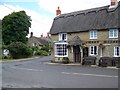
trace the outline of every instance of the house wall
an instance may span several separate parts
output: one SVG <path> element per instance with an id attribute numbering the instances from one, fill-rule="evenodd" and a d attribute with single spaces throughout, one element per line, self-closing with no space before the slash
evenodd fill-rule
<path id="1" fill-rule="evenodd" d="M 114 47 L 119 45 L 117 44 L 119 43 L 104 43 L 105 39 L 106 41 L 113 40 L 119 40 L 117 39 L 110 39 L 109 36 L 109 31 L 107 30 L 99 30 L 97 33 L 98 37 L 97 35 L 97 39 L 90 39 L 90 32 L 89 31 L 76 33 L 69 33 L 68 36 L 68 40 L 70 40 L 76 36 L 79 36 L 80 38 L 83 42 L 84 43 L 85 43 L 87 44 L 85 45 L 89 48 L 91 46 L 98 46 L 99 44 L 100 41 L 101 43 L 102 42 L 104 46 L 104 48 L 102 50 L 103 54 L 102 52 L 102 56 L 105 56 L 114 57 Z M 73 53 L 71 47 L 69 50 L 68 56 L 71 61 L 73 61 Z M 52 36 L 52 41 L 58 41 L 58 37 L 59 39 L 58 35 L 52 35 L 51 38 Z M 100 48 L 98 48 L 98 55 L 95 56 L 99 59 L 100 57 Z M 99 41 L 99 42 L 96 43 L 87 43 L 85 42 L 89 42 L 87 41 Z M 54 57 L 54 52 L 52 52 L 52 56 Z"/>

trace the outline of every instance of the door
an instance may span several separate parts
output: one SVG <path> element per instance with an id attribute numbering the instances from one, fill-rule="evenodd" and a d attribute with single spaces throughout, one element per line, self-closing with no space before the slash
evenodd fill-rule
<path id="1" fill-rule="evenodd" d="M 89 53 L 88 49 L 89 51 L 88 47 L 84 47 L 83 50 L 83 57 L 87 57 L 89 54 Z"/>
<path id="2" fill-rule="evenodd" d="M 80 46 L 78 44 L 77 46 L 73 46 L 73 50 L 74 62 L 79 63 L 81 62 L 81 57 Z"/>

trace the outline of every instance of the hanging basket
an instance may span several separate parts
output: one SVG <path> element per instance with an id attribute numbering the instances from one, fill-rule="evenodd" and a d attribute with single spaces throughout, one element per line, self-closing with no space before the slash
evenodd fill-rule
<path id="1" fill-rule="evenodd" d="M 103 43 L 100 42 L 98 46 L 100 47 L 98 48 L 104 48 L 104 47 Z"/>

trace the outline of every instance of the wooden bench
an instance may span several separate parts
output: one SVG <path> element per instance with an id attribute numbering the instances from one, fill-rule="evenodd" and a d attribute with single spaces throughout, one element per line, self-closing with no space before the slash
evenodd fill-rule
<path id="1" fill-rule="evenodd" d="M 83 60 L 82 66 L 83 65 L 95 65 L 96 63 L 96 59 L 98 58 L 91 56 L 87 56 L 89 57 L 85 57 Z"/>
<path id="2" fill-rule="evenodd" d="M 99 66 L 116 66 L 116 64 L 120 59 L 120 57 L 101 57 L 99 61 Z"/>

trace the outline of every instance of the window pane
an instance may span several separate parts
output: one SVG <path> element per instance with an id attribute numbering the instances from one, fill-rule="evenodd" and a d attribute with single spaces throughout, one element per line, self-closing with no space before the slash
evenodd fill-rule
<path id="1" fill-rule="evenodd" d="M 118 37 L 118 30 L 114 30 L 114 37 Z"/>
<path id="2" fill-rule="evenodd" d="M 110 30 L 110 37 L 113 37 L 113 30 Z"/>
<path id="3" fill-rule="evenodd" d="M 94 38 L 97 38 L 97 33 L 98 32 L 94 31 Z"/>
<path id="4" fill-rule="evenodd" d="M 97 55 L 97 48 L 98 47 L 94 46 L 94 55 Z"/>
<path id="5" fill-rule="evenodd" d="M 64 34 L 62 34 L 62 40 L 64 40 Z"/>
<path id="6" fill-rule="evenodd" d="M 93 47 L 91 47 L 91 54 L 93 54 Z"/>
<path id="7" fill-rule="evenodd" d="M 117 47 L 117 51 L 116 52 L 118 57 L 119 55 L 119 47 Z"/>
<path id="8" fill-rule="evenodd" d="M 93 38 L 93 31 L 90 32 L 90 37 Z"/>

